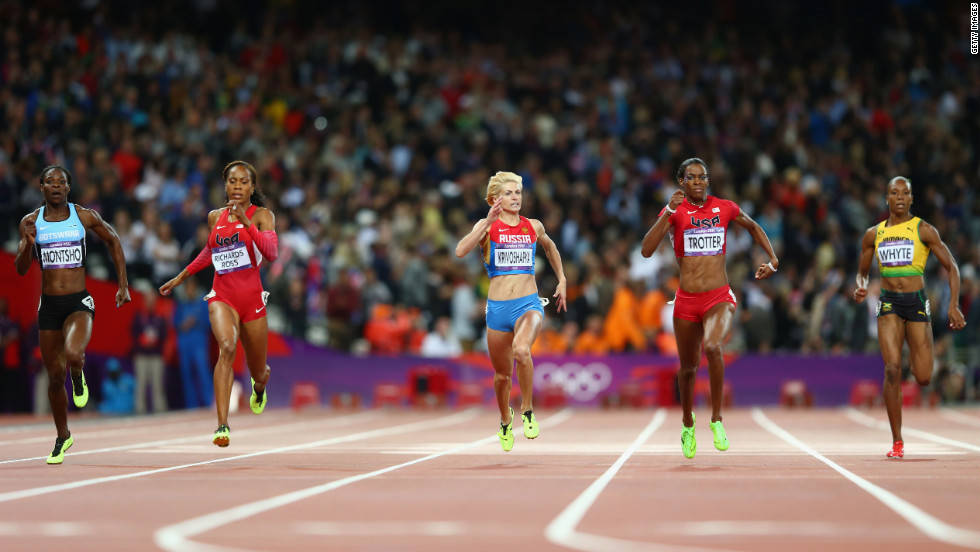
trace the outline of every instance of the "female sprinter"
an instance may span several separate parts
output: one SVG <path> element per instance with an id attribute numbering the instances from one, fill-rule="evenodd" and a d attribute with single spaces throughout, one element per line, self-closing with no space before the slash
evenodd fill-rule
<path id="1" fill-rule="evenodd" d="M 73 439 L 67 425 L 66 363 L 71 374 L 74 404 L 80 408 L 88 403 L 89 394 L 83 371 L 86 347 L 92 335 L 95 304 L 85 285 L 86 230 L 91 230 L 108 243 L 110 256 L 116 269 L 119 287 L 116 296 L 116 307 L 130 301 L 124 253 L 117 233 L 97 212 L 68 202 L 67 198 L 71 188 L 71 173 L 61 165 L 51 165 L 41 171 L 40 188 L 44 198 L 43 206 L 23 217 L 20 223 L 20 239 L 14 265 L 19 275 L 25 275 L 29 269 L 33 250 L 40 262 L 42 273 L 42 294 L 38 312 L 39 340 L 42 357 L 48 377 L 48 396 L 57 432 L 54 449 L 46 460 L 47 464 L 62 464 L 66 450 L 73 445 Z"/>
<path id="2" fill-rule="evenodd" d="M 723 359 L 722 346 L 730 330 L 736 306 L 735 296 L 729 285 L 725 264 L 727 228 L 731 220 L 745 227 L 770 258 L 769 262 L 760 266 L 754 276 L 758 279 L 767 278 L 777 271 L 779 262 L 768 238 L 763 229 L 734 203 L 707 195 L 708 167 L 700 158 L 691 158 L 683 162 L 677 172 L 677 180 L 681 189 L 674 192 L 668 205 L 661 210 L 659 218 L 643 239 L 641 249 L 644 258 L 651 256 L 668 231 L 672 231 L 673 244 L 680 268 L 680 284 L 675 297 L 673 320 L 680 363 L 678 382 L 683 413 L 682 452 L 688 458 L 693 458 L 697 450 L 694 425 L 693 396 L 695 377 L 703 350 L 708 359 L 712 409 L 710 428 L 713 433 L 715 447 L 722 451 L 728 450 L 729 442 L 723 425 L 721 412 L 725 368 Z"/>
<path id="3" fill-rule="evenodd" d="M 886 456 L 900 460 L 904 455 L 904 443 L 902 435 L 901 359 L 903 343 L 909 344 L 911 371 L 918 383 L 924 387 L 930 383 L 934 365 L 930 304 L 923 291 L 925 286 L 923 274 L 930 249 L 948 274 L 951 295 L 948 310 L 948 321 L 950 329 L 959 330 L 966 326 L 964 315 L 959 308 L 960 275 L 957 263 L 934 227 L 910 213 L 912 198 L 910 182 L 905 177 L 897 176 L 888 183 L 886 198 L 889 211 L 889 218 L 868 229 L 863 237 L 854 298 L 860 304 L 867 296 L 868 278 L 872 260 L 876 252 L 881 276 L 881 293 L 877 309 L 878 336 L 885 367 L 883 394 L 892 434 L 893 446 Z"/>
<path id="4" fill-rule="evenodd" d="M 212 211 L 208 215 L 209 235 L 207 246 L 187 268 L 159 289 L 166 296 L 187 278 L 210 264 L 214 264 L 215 272 L 212 291 L 205 297 L 209 304 L 209 319 L 219 347 L 219 354 L 214 373 L 214 386 L 218 425 L 211 439 L 216 446 L 225 447 L 230 444 L 230 429 L 228 425 L 228 413 L 234 376 L 232 364 L 235 356 L 237 343 L 241 339 L 252 380 L 251 409 L 256 415 L 263 411 L 267 402 L 266 388 L 270 375 L 267 359 L 268 328 L 265 309 L 268 293 L 263 290 L 258 269 L 264 259 L 274 261 L 277 256 L 277 237 L 274 231 L 274 217 L 271 211 L 263 206 L 264 198 L 257 189 L 255 168 L 245 161 L 233 161 L 225 167 L 222 174 L 228 199 L 226 207 Z"/>
<path id="5" fill-rule="evenodd" d="M 539 431 L 532 404 L 533 376 L 532 345 L 542 326 L 545 300 L 539 300 L 534 275 L 535 245 L 540 242 L 550 263 L 559 280 L 555 294 L 558 313 L 566 309 L 566 281 L 559 252 L 540 221 L 519 216 L 522 200 L 522 177 L 510 172 L 497 172 L 489 181 L 486 200 L 491 207 L 486 218 L 480 220 L 458 244 L 455 253 L 460 259 L 479 244 L 490 281 L 486 313 L 488 350 L 495 371 L 494 388 L 501 416 L 498 438 L 504 451 L 510 451 L 515 443 L 512 431 L 514 413 L 509 404 L 512 382 L 511 377 L 516 360 L 519 386 L 521 391 L 521 408 L 524 436 L 529 439 L 537 438 Z"/>

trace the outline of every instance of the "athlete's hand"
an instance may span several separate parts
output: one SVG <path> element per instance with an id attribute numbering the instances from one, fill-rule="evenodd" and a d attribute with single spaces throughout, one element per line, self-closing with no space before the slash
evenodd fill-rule
<path id="1" fill-rule="evenodd" d="M 863 302 L 866 297 L 868 293 L 867 289 L 863 287 L 859 287 L 855 289 L 853 296 L 856 302 L 859 303 Z"/>
<path id="2" fill-rule="evenodd" d="M 166 296 L 170 295 L 172 289 L 179 285 L 180 285 L 179 275 L 162 285 L 159 289 L 161 295 Z"/>
<path id="3" fill-rule="evenodd" d="M 671 210 L 676 210 L 680 204 L 684 201 L 685 197 L 686 197 L 684 193 L 681 189 L 677 189 L 672 195 L 670 201 L 668 205 Z"/>
<path id="4" fill-rule="evenodd" d="M 952 305 L 949 310 L 949 327 L 954 330 L 960 330 L 966 326 L 965 318 L 961 311 L 957 305 Z"/>
<path id="5" fill-rule="evenodd" d="M 567 311 L 567 304 L 566 299 L 567 295 L 566 288 L 566 282 L 563 278 L 559 283 L 553 296 L 556 298 L 556 308 L 557 312 Z"/>
<path id="6" fill-rule="evenodd" d="M 226 204 L 229 210 L 229 214 L 234 216 L 247 230 L 251 225 L 251 220 L 247 217 L 245 209 L 241 202 L 229 200 Z"/>
<path id="7" fill-rule="evenodd" d="M 116 304 L 117 308 L 131 301 L 131 298 L 129 293 L 128 288 L 120 287 L 117 292 L 116 297 Z"/>
<path id="8" fill-rule="evenodd" d="M 23 239 L 26 241 L 28 246 L 33 246 L 35 242 L 37 232 L 36 227 L 36 222 L 28 219 L 24 223 L 22 234 Z"/>
<path id="9" fill-rule="evenodd" d="M 766 279 L 773 275 L 776 271 L 771 267 L 774 266 L 778 269 L 778 265 L 771 265 L 771 263 L 766 263 L 761 265 L 757 270 L 755 277 L 757 279 Z"/>
<path id="10" fill-rule="evenodd" d="M 499 216 L 503 210 L 503 197 L 498 197 L 498 198 L 491 207 L 488 213 L 487 218 L 487 222 L 490 223 L 494 222 Z"/>

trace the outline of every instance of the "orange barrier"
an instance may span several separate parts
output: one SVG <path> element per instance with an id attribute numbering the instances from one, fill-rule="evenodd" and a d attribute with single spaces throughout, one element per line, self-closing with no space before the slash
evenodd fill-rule
<path id="1" fill-rule="evenodd" d="M 788 407 L 809 407 L 813 406 L 813 397 L 807 388 L 806 381 L 797 379 L 784 381 L 781 386 L 779 402 L 781 406 Z"/>
<path id="2" fill-rule="evenodd" d="M 901 384 L 902 401 L 903 407 L 912 407 L 910 406 L 920 407 L 922 403 L 921 388 L 916 382 L 906 381 Z"/>
<path id="3" fill-rule="evenodd" d="M 855 406 L 871 407 L 875 406 L 879 403 L 879 399 L 881 395 L 881 390 L 879 385 L 875 380 L 860 380 L 854 383 L 851 389 L 850 400 L 850 405 Z"/>
<path id="4" fill-rule="evenodd" d="M 307 381 L 300 381 L 293 384 L 291 391 L 291 395 L 290 404 L 293 409 L 299 410 L 307 406 L 320 406 L 320 394 L 318 386 L 315 383 Z"/>
<path id="5" fill-rule="evenodd" d="M 379 383 L 374 388 L 374 394 L 373 407 L 398 407 L 403 406 L 407 398 L 407 394 L 404 386 L 399 384 L 391 383 Z"/>

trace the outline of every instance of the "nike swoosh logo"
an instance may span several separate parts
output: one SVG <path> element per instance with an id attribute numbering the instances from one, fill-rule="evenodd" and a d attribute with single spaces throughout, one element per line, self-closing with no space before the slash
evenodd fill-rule
<path id="1" fill-rule="evenodd" d="M 264 306 L 260 308 L 255 310 L 256 313 L 258 313 L 264 309 L 266 307 Z"/>
<path id="2" fill-rule="evenodd" d="M 215 228 L 219 229 L 224 228 L 227 226 L 220 225 Z"/>
<path id="3" fill-rule="evenodd" d="M 687 213 L 689 214 L 693 214 L 697 212 L 696 210 L 694 211 L 692 211 L 688 210 Z"/>
<path id="4" fill-rule="evenodd" d="M 48 226 L 39 226 L 38 229 L 41 230 L 45 230 L 50 227 Z"/>

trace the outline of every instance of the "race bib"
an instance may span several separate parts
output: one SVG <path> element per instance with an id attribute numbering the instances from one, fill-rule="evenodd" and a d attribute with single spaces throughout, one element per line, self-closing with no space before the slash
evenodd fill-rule
<path id="1" fill-rule="evenodd" d="M 880 243 L 877 250 L 879 261 L 882 266 L 887 267 L 907 266 L 912 264 L 914 252 L 914 242 L 903 240 L 901 241 L 889 241 Z"/>
<path id="2" fill-rule="evenodd" d="M 519 270 L 532 269 L 534 261 L 534 249 L 522 246 L 516 247 L 510 247 L 506 244 L 501 244 L 496 247 L 494 253 L 494 258 L 496 269 L 505 271 L 510 270 Z"/>
<path id="3" fill-rule="evenodd" d="M 684 256 L 709 256 L 722 254 L 725 243 L 725 227 L 708 227 L 706 228 L 696 228 L 686 229 L 683 234 Z"/>
<path id="4" fill-rule="evenodd" d="M 234 242 L 234 243 L 212 249 L 212 262 L 215 269 L 218 274 L 225 274 L 253 267 L 244 242 Z"/>
<path id="5" fill-rule="evenodd" d="M 83 266 L 83 252 L 81 243 L 66 241 L 41 244 L 40 255 L 40 260 L 42 269 L 50 269 L 75 268 Z"/>

